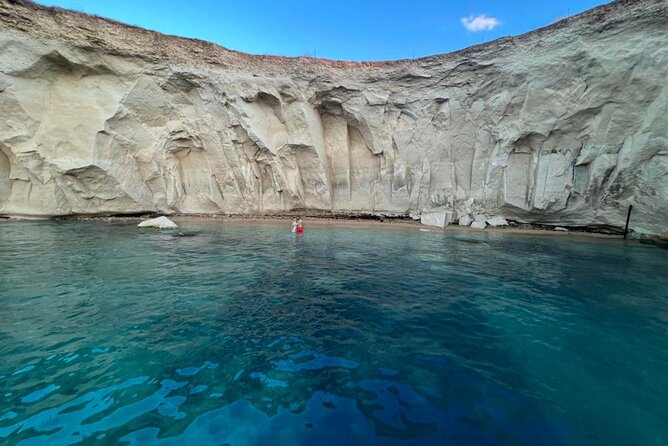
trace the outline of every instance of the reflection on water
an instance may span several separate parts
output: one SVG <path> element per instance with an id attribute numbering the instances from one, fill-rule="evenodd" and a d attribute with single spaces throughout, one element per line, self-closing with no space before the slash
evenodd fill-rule
<path id="1" fill-rule="evenodd" d="M 668 251 L 632 243 L 559 240 L 487 233 L 447 235 L 436 231 L 373 231 L 365 229 L 313 228 L 300 237 L 277 226 L 187 222 L 174 232 L 140 231 L 131 224 L 96 222 L 1 222 L 0 235 L 0 443 L 32 445 L 89 442 L 137 444 L 323 445 L 562 444 L 668 444 L 668 274 Z"/>

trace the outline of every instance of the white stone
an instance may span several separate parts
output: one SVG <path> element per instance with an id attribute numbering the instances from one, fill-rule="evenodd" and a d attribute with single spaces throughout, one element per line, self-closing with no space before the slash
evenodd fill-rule
<path id="1" fill-rule="evenodd" d="M 491 226 L 497 227 L 498 226 L 507 226 L 508 224 L 507 220 L 504 217 L 500 216 L 492 216 L 494 217 L 487 218 L 486 222 Z"/>
<path id="2" fill-rule="evenodd" d="M 464 226 L 470 226 L 471 224 L 474 220 L 470 215 L 466 214 L 465 214 L 459 218 L 458 223 L 459 225 Z"/>
<path id="3" fill-rule="evenodd" d="M 165 216 L 161 216 L 153 219 L 146 220 L 138 224 L 138 227 L 148 228 L 167 229 L 174 229 L 179 227 L 175 223 Z"/>
<path id="4" fill-rule="evenodd" d="M 558 226 L 553 229 L 556 231 L 565 232 L 569 232 L 569 230 L 568 229 L 563 227 Z"/>
<path id="5" fill-rule="evenodd" d="M 439 210 L 433 210 L 424 212 L 421 216 L 420 220 L 422 224 L 431 226 L 435 226 L 443 228 L 450 224 L 454 222 L 456 218 L 456 211 L 449 209 L 443 209 Z"/>
<path id="6" fill-rule="evenodd" d="M 484 219 L 475 219 L 471 225 L 471 228 L 478 229 L 485 229 L 487 225 Z"/>
<path id="7" fill-rule="evenodd" d="M 541 30 L 469 49 L 421 60 L 363 65 L 303 58 L 254 57 L 209 44 L 156 33 L 65 10 L 54 11 L 27 1 L 0 1 L 0 216 L 43 216 L 141 213 L 257 214 L 306 209 L 341 213 L 421 214 L 434 207 L 453 202 L 475 214 L 500 215 L 530 224 L 557 220 L 561 225 L 624 227 L 628 205 L 634 205 L 630 228 L 637 233 L 668 236 L 668 158 L 665 154 L 668 135 L 668 34 L 664 0 L 613 2 Z"/>

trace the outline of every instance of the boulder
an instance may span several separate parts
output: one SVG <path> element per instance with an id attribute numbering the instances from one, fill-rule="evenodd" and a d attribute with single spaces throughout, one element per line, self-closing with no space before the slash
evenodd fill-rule
<path id="1" fill-rule="evenodd" d="M 471 224 L 474 220 L 470 215 L 466 214 L 465 214 L 459 218 L 458 224 L 462 226 L 470 226 Z"/>
<path id="2" fill-rule="evenodd" d="M 179 227 L 176 224 L 165 216 L 162 216 L 157 218 L 147 220 L 142 222 L 138 224 L 138 227 L 148 228 L 165 229 L 174 229 Z"/>
<path id="3" fill-rule="evenodd" d="M 494 217 L 487 218 L 486 222 L 491 226 L 497 227 L 498 226 L 507 226 L 508 224 L 507 220 L 504 217 L 500 216 L 492 216 Z"/>
<path id="4" fill-rule="evenodd" d="M 485 229 L 487 225 L 485 220 L 483 219 L 475 219 L 471 225 L 472 228 L 477 229 Z"/>
<path id="5" fill-rule="evenodd" d="M 423 212 L 421 216 L 420 220 L 422 224 L 431 226 L 435 226 L 443 228 L 450 224 L 454 222 L 456 218 L 456 214 L 454 210 L 448 209 L 441 209 L 439 210 L 432 210 Z"/>
<path id="6" fill-rule="evenodd" d="M 553 229 L 556 231 L 565 232 L 569 232 L 569 230 L 568 229 L 563 227 L 558 226 Z"/>

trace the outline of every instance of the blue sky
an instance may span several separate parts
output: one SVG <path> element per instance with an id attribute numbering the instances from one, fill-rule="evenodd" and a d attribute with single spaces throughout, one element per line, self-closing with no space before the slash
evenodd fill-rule
<path id="1" fill-rule="evenodd" d="M 257 54 L 296 56 L 306 55 L 339 60 L 385 60 L 417 57 L 448 52 L 503 36 L 520 34 L 549 24 L 561 17 L 575 14 L 607 2 L 603 0 L 388 0 L 245 0 L 38 0 L 42 4 L 59 6 L 98 15 L 161 32 L 212 41 L 231 49 Z"/>

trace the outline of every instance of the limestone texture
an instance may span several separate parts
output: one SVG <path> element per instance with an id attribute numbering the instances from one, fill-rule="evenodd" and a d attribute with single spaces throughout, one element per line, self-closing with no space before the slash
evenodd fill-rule
<path id="1" fill-rule="evenodd" d="M 469 214 L 465 214 L 458 219 L 458 224 L 462 226 L 470 226 L 472 222 L 473 224 L 474 219 Z"/>
<path id="2" fill-rule="evenodd" d="M 0 216 L 35 216 L 158 213 L 243 214 L 307 210 L 415 216 L 434 208 L 469 208 L 471 214 L 495 215 L 519 222 L 623 229 L 628 205 L 634 206 L 630 229 L 641 234 L 667 235 L 668 211 L 668 0 L 620 0 L 518 37 L 505 38 L 454 53 L 412 60 L 362 63 L 247 55 L 206 42 L 169 36 L 66 10 L 48 8 L 23 0 L 0 0 Z"/>
<path id="3" fill-rule="evenodd" d="M 476 229 L 485 229 L 487 225 L 485 219 L 476 219 L 471 223 L 470 227 Z"/>
<path id="4" fill-rule="evenodd" d="M 144 228 L 167 229 L 174 229 L 178 228 L 178 225 L 165 216 L 161 216 L 159 217 L 143 221 L 138 224 L 138 227 Z"/>
<path id="5" fill-rule="evenodd" d="M 425 225 L 434 226 L 444 228 L 456 220 L 456 211 L 449 209 L 431 209 L 433 210 L 424 211 L 421 215 L 421 223 Z"/>
<path id="6" fill-rule="evenodd" d="M 506 226 L 509 224 L 508 223 L 505 218 L 504 218 L 500 216 L 494 216 L 486 219 L 486 223 L 491 226 L 497 227 L 498 226 Z"/>

